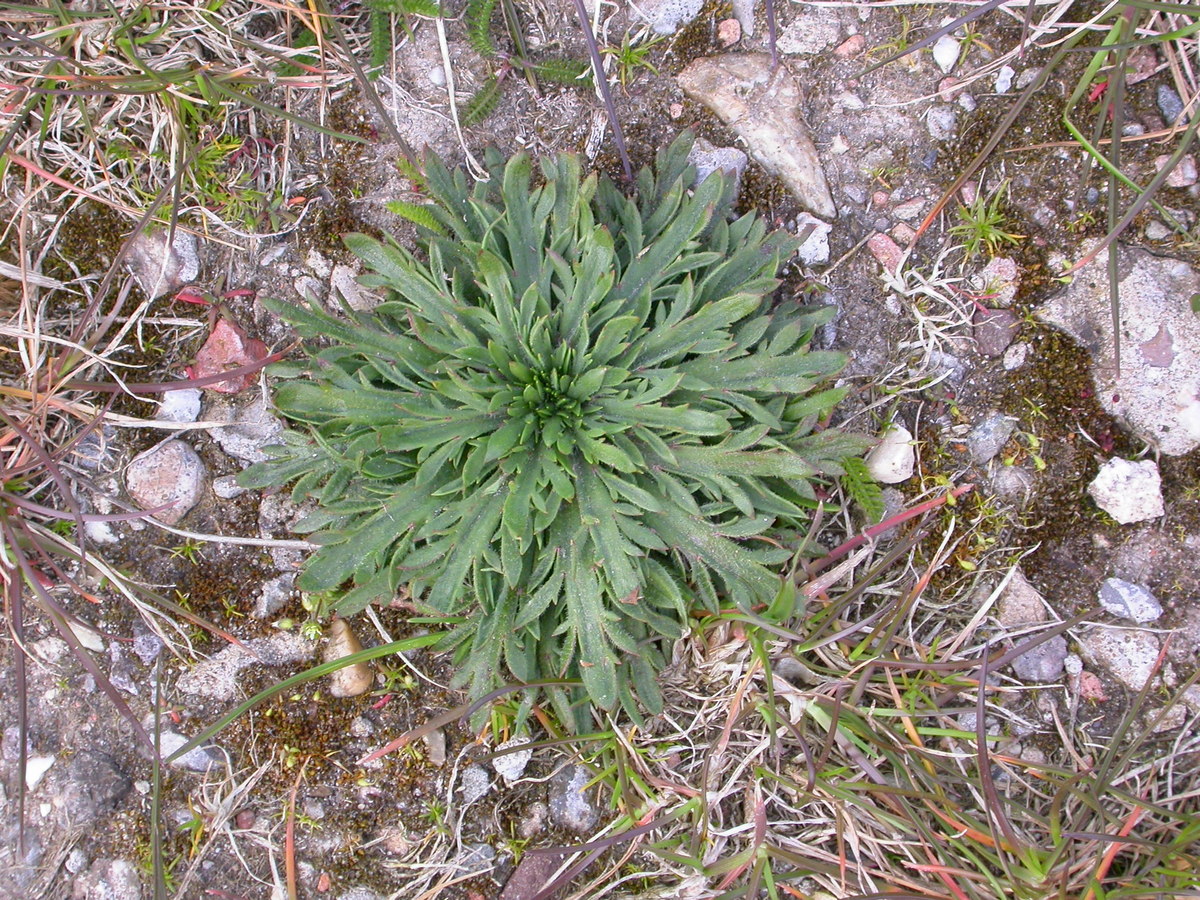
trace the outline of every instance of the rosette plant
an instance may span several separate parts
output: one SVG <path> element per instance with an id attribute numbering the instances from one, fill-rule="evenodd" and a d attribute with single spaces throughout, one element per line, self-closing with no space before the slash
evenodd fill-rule
<path id="1" fill-rule="evenodd" d="M 345 240 L 371 271 L 359 280 L 387 296 L 373 311 L 335 317 L 313 306 L 267 303 L 316 347 L 308 361 L 278 368 L 277 407 L 303 426 L 242 477 L 248 487 L 295 482 L 293 496 L 317 501 L 298 527 L 320 546 L 308 560 L 297 586 L 311 592 L 345 588 L 337 610 L 346 616 L 407 586 L 414 601 L 449 627 L 443 646 L 455 650 L 461 681 L 477 696 L 502 682 L 577 681 L 595 705 L 658 708 L 657 676 L 665 640 L 681 635 L 693 610 L 731 603 L 747 609 L 776 599 L 781 572 L 815 504 L 813 479 L 841 473 L 837 461 L 864 449 L 862 438 L 817 426 L 843 393 L 821 385 L 844 365 L 842 354 L 808 348 L 814 331 L 832 311 L 771 302 L 778 268 L 797 243 L 788 233 L 769 234 L 752 213 L 730 222 L 731 184 L 716 173 L 694 188 L 685 134 L 639 176 L 632 200 L 566 155 L 541 161 L 537 179 L 529 156 L 488 160 L 494 177 L 476 184 L 429 157 L 423 178 L 429 206 L 396 208 L 420 225 L 420 253 L 358 234 Z M 564 712 L 578 689 L 549 688 Z"/>

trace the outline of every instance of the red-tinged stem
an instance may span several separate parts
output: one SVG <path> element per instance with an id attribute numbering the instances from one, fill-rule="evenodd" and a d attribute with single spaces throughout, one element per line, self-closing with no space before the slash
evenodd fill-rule
<path id="1" fill-rule="evenodd" d="M 297 871 L 295 852 L 295 803 L 299 787 L 303 778 L 308 759 L 306 758 L 302 764 L 299 773 L 288 798 L 287 817 L 285 832 L 285 872 L 287 892 L 289 900 L 298 900 Z"/>
<path id="2" fill-rule="evenodd" d="M 64 389 L 110 393 L 153 394 L 191 388 L 205 387 L 255 373 L 270 364 L 279 361 L 299 345 L 299 341 L 256 362 L 228 369 L 213 375 L 178 381 L 146 384 L 120 385 L 111 383 L 70 381 L 64 385 Z"/>
<path id="3" fill-rule="evenodd" d="M 877 524 L 866 529 L 860 534 L 846 541 L 821 558 L 812 563 L 808 568 L 810 574 L 818 572 L 837 560 L 845 556 L 863 544 L 888 530 L 913 518 L 922 515 L 947 503 L 951 498 L 956 499 L 974 488 L 974 484 L 968 483 L 957 487 L 939 497 L 933 498 L 894 515 Z"/>

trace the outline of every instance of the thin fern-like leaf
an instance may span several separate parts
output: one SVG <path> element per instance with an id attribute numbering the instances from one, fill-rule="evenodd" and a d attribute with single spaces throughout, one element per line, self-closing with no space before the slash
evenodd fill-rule
<path id="1" fill-rule="evenodd" d="M 538 77 L 550 82 L 571 85 L 589 85 L 591 81 L 591 68 L 589 63 L 579 60 L 567 58 L 549 58 L 528 64 Z"/>
<path id="2" fill-rule="evenodd" d="M 491 34 L 491 21 L 495 6 L 496 0 L 470 0 L 467 5 L 464 16 L 468 43 L 477 53 L 486 58 L 493 58 L 497 56 L 498 51 Z"/>
<path id="3" fill-rule="evenodd" d="M 841 460 L 842 474 L 840 480 L 842 486 L 872 524 L 881 522 L 885 511 L 885 505 L 881 487 L 871 476 L 864 461 L 857 457 L 849 457 Z"/>
<path id="4" fill-rule="evenodd" d="M 460 115 L 460 122 L 463 127 L 471 127 L 484 121 L 492 114 L 498 105 L 502 90 L 500 79 L 494 74 L 488 77 L 480 88 L 463 106 Z"/>
<path id="5" fill-rule="evenodd" d="M 417 225 L 437 234 L 443 234 L 444 230 L 428 206 L 402 201 L 391 201 L 384 205 L 391 212 Z"/>
<path id="6" fill-rule="evenodd" d="M 372 78 L 376 78 L 384 65 L 390 60 L 392 47 L 390 14 L 373 7 L 369 12 L 371 67 L 373 71 Z"/>

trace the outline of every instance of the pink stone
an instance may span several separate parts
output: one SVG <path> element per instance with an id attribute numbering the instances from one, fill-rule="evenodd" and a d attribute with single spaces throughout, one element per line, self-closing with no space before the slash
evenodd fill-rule
<path id="1" fill-rule="evenodd" d="M 1140 345 L 1141 354 L 1147 365 L 1158 368 L 1169 368 L 1173 362 L 1177 354 L 1173 347 L 1173 337 L 1165 325 L 1161 325 L 1153 337 Z"/>
<path id="2" fill-rule="evenodd" d="M 886 205 L 890 198 L 890 193 L 880 190 L 875 192 L 872 194 L 871 201 L 873 206 L 880 207 Z"/>
<path id="3" fill-rule="evenodd" d="M 130 496 L 139 508 L 150 512 L 167 525 L 175 525 L 202 499 L 206 484 L 205 467 L 199 456 L 189 445 L 178 439 L 172 439 L 137 456 L 125 467 L 126 486 Z"/>
<path id="4" fill-rule="evenodd" d="M 834 49 L 834 56 L 840 59 L 850 59 L 857 56 L 862 53 L 865 47 L 865 39 L 863 35 L 859 34 L 853 34 Z"/>
<path id="5" fill-rule="evenodd" d="M 1157 71 L 1159 65 L 1157 55 L 1154 49 L 1149 46 L 1142 46 L 1131 53 L 1126 62 L 1125 80 L 1127 85 L 1133 85 L 1152 77 Z"/>
<path id="6" fill-rule="evenodd" d="M 1081 698 L 1092 701 L 1101 702 L 1108 699 L 1100 680 L 1094 673 L 1085 671 L 1080 675 L 1079 686 L 1079 693 Z"/>
<path id="7" fill-rule="evenodd" d="M 723 20 L 718 24 L 717 33 L 717 39 L 719 44 L 724 48 L 730 47 L 738 42 L 741 38 L 742 31 L 741 26 L 738 20 L 733 18 Z"/>
<path id="8" fill-rule="evenodd" d="M 1188 154 L 1182 158 L 1166 179 L 1166 186 L 1174 188 L 1185 188 L 1196 184 L 1198 177 L 1197 163 L 1194 155 Z M 1156 170 L 1161 171 L 1169 159 L 1169 155 L 1160 155 L 1155 160 Z"/>
<path id="9" fill-rule="evenodd" d="M 893 210 L 894 217 L 905 221 L 911 221 L 920 217 L 925 203 L 924 198 L 914 198 L 897 205 Z"/>
<path id="10" fill-rule="evenodd" d="M 889 235 L 881 232 L 872 236 L 867 242 L 867 248 L 881 265 L 889 272 L 895 273 L 899 268 L 903 259 L 904 252 Z"/>
<path id="11" fill-rule="evenodd" d="M 187 368 L 189 378 L 196 379 L 220 374 L 226 371 L 259 362 L 270 354 L 264 342 L 248 337 L 242 328 L 223 317 L 217 320 L 208 339 L 197 354 L 195 365 Z M 258 378 L 255 372 L 204 386 L 220 393 L 236 393 L 254 384 Z"/>
<path id="12" fill-rule="evenodd" d="M 960 79 L 951 76 L 947 76 L 940 80 L 937 86 L 937 91 L 941 98 L 947 100 L 953 100 L 963 93 L 964 88 L 961 84 Z"/>
<path id="13" fill-rule="evenodd" d="M 990 358 L 997 358 L 1002 356 L 1015 337 L 1020 327 L 1020 322 L 1015 313 L 1007 309 L 982 309 L 976 311 L 973 317 L 974 335 L 980 354 Z"/>
<path id="14" fill-rule="evenodd" d="M 891 229 L 890 234 L 897 243 L 906 247 L 911 246 L 916 239 L 917 235 L 916 230 L 907 224 L 902 222 L 898 224 Z"/>

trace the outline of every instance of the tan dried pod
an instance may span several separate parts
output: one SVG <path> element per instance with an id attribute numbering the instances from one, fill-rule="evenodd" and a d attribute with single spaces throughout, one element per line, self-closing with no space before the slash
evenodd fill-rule
<path id="1" fill-rule="evenodd" d="M 374 682 L 374 671 L 364 662 L 359 662 L 340 669 L 330 674 L 330 683 L 329 692 L 332 696 L 341 698 L 357 696 L 369 690 Z M 361 651 L 362 646 L 348 623 L 340 617 L 334 617 L 327 628 L 327 642 L 323 655 L 324 662 L 332 662 Z"/>

